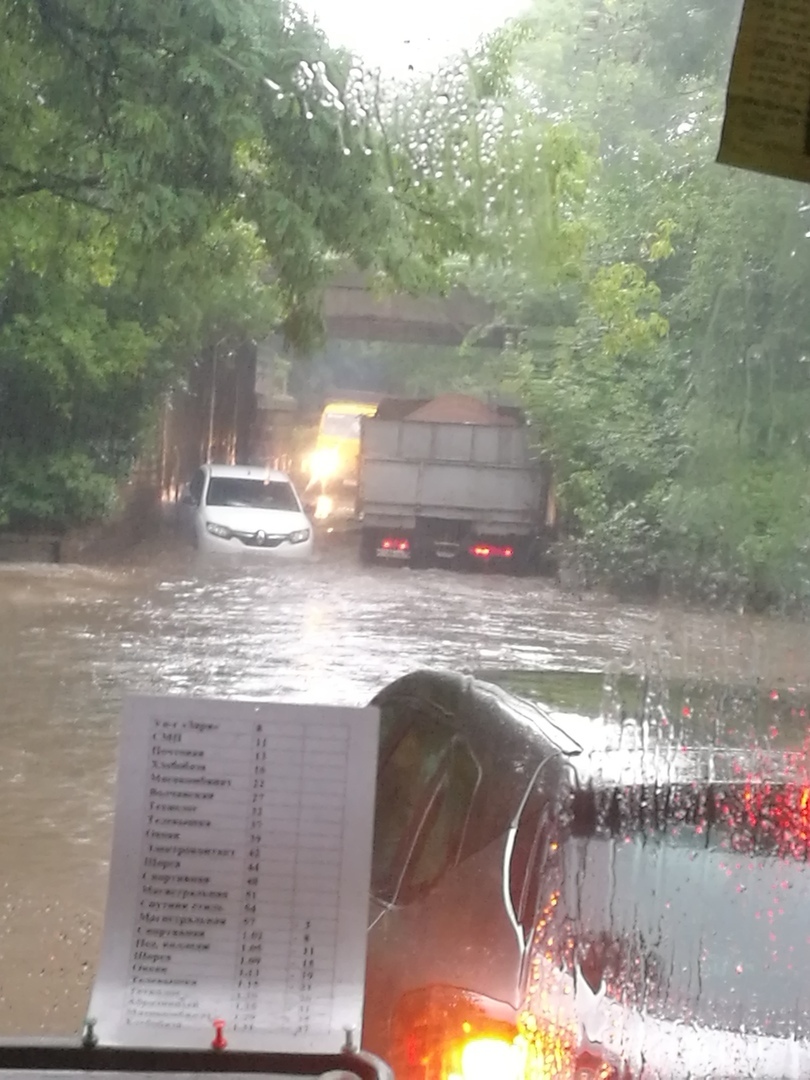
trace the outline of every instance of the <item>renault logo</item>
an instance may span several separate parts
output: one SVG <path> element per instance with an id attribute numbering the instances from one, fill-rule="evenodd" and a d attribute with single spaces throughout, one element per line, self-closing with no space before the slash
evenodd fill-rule
<path id="1" fill-rule="evenodd" d="M 266 535 L 264 531 L 258 531 L 256 535 L 256 540 L 259 545 L 263 545 L 266 539 Z"/>

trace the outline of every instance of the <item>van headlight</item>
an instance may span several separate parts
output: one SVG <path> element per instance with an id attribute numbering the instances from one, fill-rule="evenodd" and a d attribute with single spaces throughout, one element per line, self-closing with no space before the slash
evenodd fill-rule
<path id="1" fill-rule="evenodd" d="M 206 528 L 207 532 L 214 536 L 224 539 L 230 539 L 232 536 L 231 530 L 224 526 L 214 522 L 206 522 Z"/>
<path id="2" fill-rule="evenodd" d="M 339 451 L 333 447 L 324 447 L 315 450 L 310 460 L 310 468 L 313 479 L 324 482 L 328 480 L 338 472 L 341 462 Z"/>
<path id="3" fill-rule="evenodd" d="M 310 529 L 302 529 L 289 534 L 288 540 L 293 544 L 305 543 L 310 537 Z"/>

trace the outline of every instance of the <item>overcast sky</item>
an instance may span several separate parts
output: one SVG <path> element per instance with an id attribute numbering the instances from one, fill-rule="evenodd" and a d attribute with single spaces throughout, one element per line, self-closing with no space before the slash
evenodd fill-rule
<path id="1" fill-rule="evenodd" d="M 332 42 L 348 48 L 373 67 L 380 67 L 388 75 L 404 75 L 411 64 L 417 71 L 434 69 L 445 56 L 472 45 L 484 33 L 496 27 L 525 7 L 525 0 L 399 0 L 395 3 L 385 0 L 299 0 L 301 6 L 315 14 Z"/>

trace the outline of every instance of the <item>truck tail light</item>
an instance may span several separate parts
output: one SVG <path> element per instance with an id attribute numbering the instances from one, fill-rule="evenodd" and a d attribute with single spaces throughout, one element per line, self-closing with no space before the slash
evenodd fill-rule
<path id="1" fill-rule="evenodd" d="M 390 551 L 409 552 L 410 548 L 410 544 L 408 538 L 386 537 L 380 542 L 380 548 L 385 551 Z"/>
<path id="2" fill-rule="evenodd" d="M 527 1066 L 525 1047 L 514 1040 L 510 1041 L 503 1037 L 479 1037 L 472 1039 L 461 1046 L 458 1056 L 459 1071 L 447 1074 L 447 1080 L 492 1080 L 496 1077 L 500 1080 L 526 1080 Z"/>
<path id="3" fill-rule="evenodd" d="M 469 554 L 477 558 L 485 559 L 496 558 L 509 559 L 513 557 L 514 551 L 512 547 L 486 544 L 477 544 L 472 546 L 468 550 Z"/>
<path id="4" fill-rule="evenodd" d="M 391 1046 L 386 1055 L 398 1080 L 574 1080 L 577 1058 L 573 1033 L 550 1025 L 540 1026 L 534 1021 L 524 1024 L 513 1009 L 503 1003 L 451 987 L 433 986 L 407 995 L 401 999 L 393 1020 Z M 598 1070 L 588 1075 L 587 1080 L 608 1080 L 608 1074 Z"/>
<path id="5" fill-rule="evenodd" d="M 610 1060 L 611 1054 L 592 1044 L 582 1045 L 577 1027 L 545 1021 L 529 1013 L 520 1016 L 509 1005 L 453 987 L 434 985 L 405 995 L 400 1001 L 393 1018 L 386 1055 L 398 1080 L 629 1080 L 629 1072 Z"/>
<path id="6" fill-rule="evenodd" d="M 514 1010 L 505 1005 L 453 987 L 433 985 L 404 995 L 399 1002 L 392 1020 L 390 1046 L 386 1056 L 398 1080 L 475 1080 L 485 1076 L 491 1080 L 525 1080 L 522 1071 L 508 1071 L 514 1059 L 517 1030 Z"/>

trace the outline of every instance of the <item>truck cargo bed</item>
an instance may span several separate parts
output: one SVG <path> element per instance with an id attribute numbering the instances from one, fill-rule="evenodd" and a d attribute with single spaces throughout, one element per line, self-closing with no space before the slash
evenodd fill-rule
<path id="1" fill-rule="evenodd" d="M 470 520 L 480 524 L 509 526 L 525 533 L 543 519 L 544 491 L 539 468 L 531 461 L 526 428 L 415 421 L 387 421 L 374 418 L 363 423 L 359 500 L 365 522 L 388 516 L 403 520 L 423 516 Z"/>

